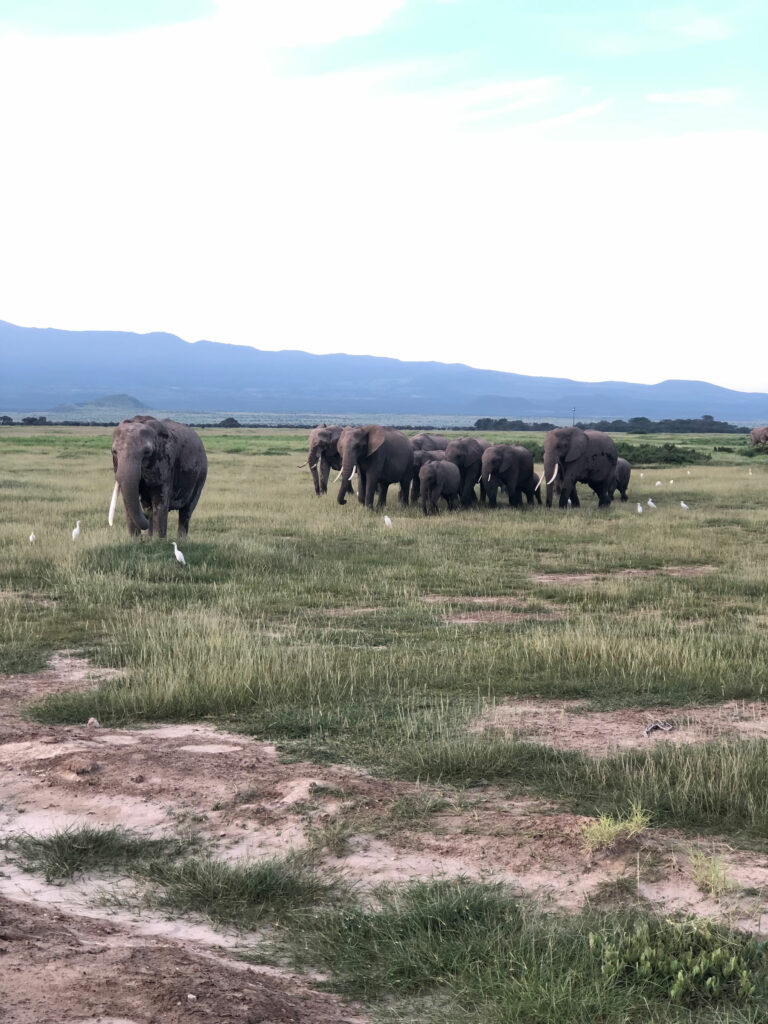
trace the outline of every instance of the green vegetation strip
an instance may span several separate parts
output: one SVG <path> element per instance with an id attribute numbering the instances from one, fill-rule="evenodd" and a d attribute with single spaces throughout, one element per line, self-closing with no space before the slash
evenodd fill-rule
<path id="1" fill-rule="evenodd" d="M 21 837 L 11 841 L 27 868 L 40 870 L 48 877 L 67 877 L 79 870 L 122 870 L 147 887 L 146 902 L 167 912 L 204 914 L 214 922 L 243 929 L 269 924 L 272 954 L 295 966 L 325 970 L 331 979 L 323 986 L 404 1018 L 446 1024 L 460 1016 L 470 1022 L 553 1024 L 626 1024 L 633 1021 L 756 1024 L 763 1019 L 768 990 L 768 945 L 734 930 L 704 922 L 666 920 L 638 910 L 602 912 L 589 908 L 578 914 L 545 912 L 514 895 L 508 886 L 457 879 L 379 888 L 363 901 L 353 891 L 325 882 L 302 858 L 230 865 L 207 858 L 180 859 L 182 847 L 167 848 L 123 830 L 82 829 L 63 832 L 45 839 Z M 262 963 L 266 954 L 263 947 L 250 958 Z"/>

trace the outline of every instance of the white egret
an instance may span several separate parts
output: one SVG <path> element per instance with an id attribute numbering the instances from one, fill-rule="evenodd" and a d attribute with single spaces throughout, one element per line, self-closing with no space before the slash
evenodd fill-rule
<path id="1" fill-rule="evenodd" d="M 639 474 L 641 479 L 642 478 L 644 477 L 644 473 L 640 472 L 642 473 Z"/>
<path id="2" fill-rule="evenodd" d="M 643 507 L 641 503 L 637 503 L 637 510 L 638 514 L 642 514 L 643 512 Z"/>
<path id="3" fill-rule="evenodd" d="M 185 559 L 183 554 L 178 548 L 176 542 L 172 542 L 174 549 L 174 554 L 177 561 L 182 565 L 186 565 Z"/>
<path id="4" fill-rule="evenodd" d="M 687 510 L 688 510 L 689 506 L 683 501 L 681 499 L 680 505 L 682 509 Z"/>
<path id="5" fill-rule="evenodd" d="M 748 475 L 752 475 L 752 471 L 750 467 L 748 470 Z"/>
<path id="6" fill-rule="evenodd" d="M 386 527 L 392 527 L 392 522 L 391 518 L 387 515 L 385 515 L 384 518 L 384 522 Z"/>
<path id="7" fill-rule="evenodd" d="M 674 484 L 674 480 L 672 479 L 671 478 L 669 482 L 670 486 Z"/>
<path id="8" fill-rule="evenodd" d="M 690 470 L 687 470 L 687 475 L 691 476 L 689 475 L 691 475 Z"/>
<path id="9" fill-rule="evenodd" d="M 36 536 L 34 532 L 31 532 L 29 536 L 29 542 L 33 544 L 36 542 Z"/>
<path id="10" fill-rule="evenodd" d="M 659 479 L 655 484 L 656 487 L 661 486 L 662 486 L 662 483 Z"/>
<path id="11" fill-rule="evenodd" d="M 72 532 L 72 541 L 76 541 L 80 534 L 80 521 L 78 520 L 75 527 Z"/>
<path id="12" fill-rule="evenodd" d="M 647 502 L 648 507 L 651 508 L 655 509 L 657 507 L 656 505 L 650 497 Z"/>

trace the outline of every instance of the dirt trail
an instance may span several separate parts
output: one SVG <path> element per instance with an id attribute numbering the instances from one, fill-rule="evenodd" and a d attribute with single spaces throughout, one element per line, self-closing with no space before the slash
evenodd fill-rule
<path id="1" fill-rule="evenodd" d="M 558 906 L 576 908 L 607 893 L 618 879 L 635 879 L 638 894 L 660 909 L 680 909 L 722 918 L 768 934 L 768 859 L 716 847 L 735 887 L 720 902 L 704 899 L 693 882 L 688 843 L 670 831 L 654 830 L 630 847 L 590 856 L 581 837 L 587 818 L 561 812 L 540 800 L 512 797 L 491 786 L 460 793 L 371 777 L 348 767 L 281 763 L 275 745 L 199 725 L 173 725 L 123 730 L 81 726 L 51 727 L 24 720 L 22 706 L 46 692 L 92 686 L 98 677 L 84 660 L 59 655 L 42 674 L 0 678 L 0 839 L 21 831 L 40 835 L 75 825 L 124 826 L 154 837 L 191 829 L 207 843 L 214 856 L 231 861 L 251 860 L 311 847 L 321 870 L 344 877 L 365 889 L 381 882 L 462 875 L 480 879 L 506 879 L 524 893 L 540 895 Z M 258 973 L 242 982 L 242 968 L 227 959 L 227 950 L 253 940 L 197 922 L 122 911 L 114 916 L 93 902 L 95 888 L 121 884 L 106 879 L 84 879 L 56 887 L 26 873 L 0 850 L 0 961 L 6 968 L 0 988 L 0 1003 L 19 1007 L 14 1022 L 121 1020 L 138 1023 L 203 1016 L 216 1021 L 254 1020 L 324 1022 L 360 1019 L 342 1004 L 309 989 L 304 980 L 280 971 L 268 993 Z M 609 741 L 615 746 L 624 721 L 627 737 L 642 733 L 648 713 L 620 712 L 611 717 L 570 713 L 574 705 L 520 700 L 475 726 L 520 729 L 547 741 L 600 753 Z M 768 711 L 724 706 L 722 722 L 730 728 L 738 718 L 756 735 L 765 735 Z M 426 806 L 432 800 L 432 810 L 402 814 L 402 803 Z M 104 992 L 104 979 L 111 977 L 118 992 Z"/>

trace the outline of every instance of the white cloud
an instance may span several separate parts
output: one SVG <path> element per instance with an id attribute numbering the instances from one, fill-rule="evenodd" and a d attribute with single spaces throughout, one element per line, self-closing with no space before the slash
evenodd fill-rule
<path id="1" fill-rule="evenodd" d="M 766 274 L 768 134 L 735 134 L 605 143 L 558 139 L 559 124 L 601 113 L 608 100 L 556 114 L 532 131 L 493 121 L 494 132 L 462 127 L 468 112 L 530 100 L 532 105 L 561 99 L 562 84 L 503 83 L 467 93 L 399 94 L 367 72 L 304 79 L 277 74 L 270 51 L 230 13 L 226 18 L 106 40 L 0 38 L 0 131 L 6 156 L 0 163 L 2 318 L 26 325 L 171 331 L 191 340 L 202 338 L 280 348 L 386 354 L 408 359 L 425 358 L 585 379 L 692 377 L 768 391 L 768 371 L 762 358 L 767 320 L 763 297 Z"/>
<path id="2" fill-rule="evenodd" d="M 665 104 L 698 105 L 710 107 L 720 107 L 729 104 L 736 99 L 736 90 L 729 88 L 709 88 L 682 90 L 666 93 L 650 93 L 646 98 L 650 103 Z"/>
<path id="3" fill-rule="evenodd" d="M 405 7 L 407 0 L 216 0 L 220 22 L 226 27 L 231 27 L 235 32 L 248 34 L 258 47 L 269 46 L 288 46 L 329 43 L 345 37 L 369 34 L 383 24 L 394 14 Z"/>
<path id="4" fill-rule="evenodd" d="M 719 41 L 732 37 L 734 31 L 727 19 L 723 16 L 695 16 L 676 26 L 676 31 L 682 36 L 696 42 L 712 42 Z"/>

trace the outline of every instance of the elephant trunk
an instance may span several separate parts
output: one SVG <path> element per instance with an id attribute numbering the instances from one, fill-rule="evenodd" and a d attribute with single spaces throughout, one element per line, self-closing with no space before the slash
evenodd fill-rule
<path id="1" fill-rule="evenodd" d="M 340 487 L 337 498 L 337 502 L 341 505 L 347 504 L 345 496 L 350 487 L 350 482 L 357 467 L 354 453 L 350 450 L 346 449 L 343 454 L 342 468 L 340 473 L 341 479 Z"/>
<path id="2" fill-rule="evenodd" d="M 554 482 L 559 470 L 559 463 L 553 456 L 549 456 L 545 452 L 543 478 L 546 484 L 546 506 L 551 508 L 554 492 Z"/>
<path id="3" fill-rule="evenodd" d="M 139 498 L 139 484 L 141 476 L 141 461 L 137 459 L 132 459 L 127 462 L 121 460 L 116 475 L 117 484 L 122 492 L 126 512 L 135 525 L 140 530 L 149 530 L 150 522 L 145 516 L 142 510 Z"/>
<path id="4" fill-rule="evenodd" d="M 321 454 L 319 450 L 311 449 L 308 456 L 308 463 L 312 476 L 316 494 L 319 495 L 321 490 L 318 472 L 318 466 L 320 462 Z"/>

